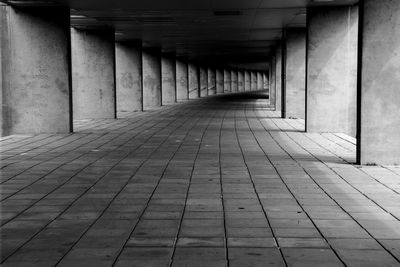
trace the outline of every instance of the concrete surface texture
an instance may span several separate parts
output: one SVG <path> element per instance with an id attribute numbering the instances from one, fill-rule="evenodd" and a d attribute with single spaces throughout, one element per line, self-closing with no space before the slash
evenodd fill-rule
<path id="1" fill-rule="evenodd" d="M 199 70 L 198 66 L 192 63 L 189 63 L 189 99 L 194 99 L 199 98 L 200 92 L 199 93 L 200 87 L 200 83 Z"/>
<path id="2" fill-rule="evenodd" d="M 203 97 L 207 96 L 208 94 L 208 71 L 206 67 L 201 66 L 199 69 L 200 75 L 200 96 Z"/>
<path id="3" fill-rule="evenodd" d="M 257 90 L 263 90 L 264 88 L 263 73 L 259 72 L 257 72 Z"/>
<path id="4" fill-rule="evenodd" d="M 341 132 L 356 137 L 357 99 L 357 62 L 358 40 L 358 8 L 346 7 L 331 7 L 329 8 L 309 8 L 308 13 L 307 76 L 307 107 L 306 130 L 309 132 Z M 323 119 L 320 117 L 323 113 Z"/>
<path id="5" fill-rule="evenodd" d="M 264 73 L 266 72 L 262 73 L 262 84 L 263 82 L 262 86 L 263 90 L 268 90 L 269 94 L 270 85 L 269 84 L 270 78 L 268 77 L 269 73 Z"/>
<path id="6" fill-rule="evenodd" d="M 216 93 L 216 72 L 214 68 L 208 68 L 207 73 L 208 80 L 207 84 L 208 90 L 207 88 L 208 95 L 215 95 Z"/>
<path id="7" fill-rule="evenodd" d="M 245 80 L 244 81 L 245 91 L 251 91 L 251 73 L 249 71 L 245 71 L 245 78 L 244 78 Z"/>
<path id="8" fill-rule="evenodd" d="M 364 22 L 362 26 L 363 30 L 362 49 L 361 81 L 360 120 L 361 128 L 359 129 L 361 137 L 359 141 L 360 150 L 359 161 L 363 164 L 400 164 L 400 118 L 399 114 L 400 104 L 400 92 L 399 88 L 400 80 L 400 41 L 399 37 L 400 17 L 400 2 L 385 0 L 379 2 L 367 0 L 364 4 Z"/>
<path id="9" fill-rule="evenodd" d="M 220 69 L 216 69 L 216 90 L 217 94 L 222 94 L 224 91 L 224 71 Z"/>
<path id="10" fill-rule="evenodd" d="M 187 100 L 189 99 L 188 74 L 188 63 L 180 60 L 176 60 L 176 79 L 177 85 L 176 83 L 177 96 L 177 100 Z"/>
<path id="11" fill-rule="evenodd" d="M 283 266 L 400 266 L 400 234 L 399 229 L 400 207 L 400 167 L 354 167 L 355 153 L 354 139 L 345 135 L 304 133 L 304 120 L 281 119 L 279 112 L 272 111 L 265 96 L 265 92 L 239 95 L 225 95 L 203 98 L 144 113 L 137 113 L 125 119 L 92 120 L 76 122 L 76 134 L 21 136 L 14 136 L 2 141 L 1 152 L 2 156 L 1 233 L 2 250 L 1 265 L 6 266 Z"/>
<path id="12" fill-rule="evenodd" d="M 275 68 L 274 68 L 276 73 L 275 78 L 275 83 L 276 87 L 275 92 L 276 92 L 275 103 L 275 108 L 278 112 L 282 110 L 282 49 L 280 45 L 279 47 L 277 47 L 275 55 L 276 55 Z"/>
<path id="13" fill-rule="evenodd" d="M 251 78 L 250 76 L 251 82 L 251 89 L 249 90 L 253 91 L 257 90 L 258 82 L 257 76 L 257 72 L 252 71 L 251 74 Z"/>
<path id="14" fill-rule="evenodd" d="M 227 93 L 231 92 L 231 71 L 227 69 L 224 69 L 224 92 Z"/>
<path id="15" fill-rule="evenodd" d="M 116 43 L 116 93 L 117 115 L 128 112 L 143 111 L 142 100 L 142 62 L 141 43 Z"/>
<path id="16" fill-rule="evenodd" d="M 244 74 L 244 71 L 238 71 L 238 91 L 240 92 L 244 92 L 245 90 Z"/>
<path id="17" fill-rule="evenodd" d="M 305 99 L 306 55 L 306 30 L 301 28 L 297 29 L 288 29 L 286 32 L 286 50 L 285 57 L 286 65 L 285 75 L 286 73 L 285 86 L 285 110 L 286 118 L 300 118 L 305 119 Z"/>
<path id="18" fill-rule="evenodd" d="M 0 5 L 0 47 L 1 61 L 0 65 L 1 107 L 1 122 L 0 137 L 12 134 L 39 133 L 66 133 L 72 131 L 71 125 L 72 119 L 70 113 L 70 69 L 69 46 L 69 10 L 62 8 L 44 8 L 40 10 L 26 10 L 17 12 L 11 7 Z"/>
<path id="19" fill-rule="evenodd" d="M 175 58 L 171 56 L 172 57 L 164 56 L 166 57 L 162 57 L 162 63 L 161 69 L 162 67 L 162 82 L 161 86 L 162 94 L 162 105 L 166 105 L 175 103 L 176 101 L 176 65 Z"/>
<path id="20" fill-rule="evenodd" d="M 143 110 L 149 110 L 153 109 L 162 105 L 162 99 L 161 84 L 162 80 L 161 73 L 161 56 L 159 50 L 151 50 L 147 51 L 143 51 L 142 56 L 143 78 Z"/>
<path id="21" fill-rule="evenodd" d="M 238 71 L 236 70 L 231 70 L 231 91 L 234 92 L 238 92 Z"/>
<path id="22" fill-rule="evenodd" d="M 106 118 L 116 118 L 115 93 L 115 44 L 113 31 L 79 30 L 71 28 L 72 71 L 73 119 L 79 119 Z"/>
<path id="23" fill-rule="evenodd" d="M 269 93 L 270 105 L 276 107 L 276 79 L 277 81 L 276 72 L 276 55 L 273 55 L 271 61 L 269 75 L 269 80 L 268 78 L 269 86 Z"/>

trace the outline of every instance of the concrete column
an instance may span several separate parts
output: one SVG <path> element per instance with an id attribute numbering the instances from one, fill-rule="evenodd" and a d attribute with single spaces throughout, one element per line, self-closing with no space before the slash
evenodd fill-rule
<path id="1" fill-rule="evenodd" d="M 305 29 L 300 28 L 298 29 L 288 29 L 286 32 L 286 42 L 285 65 L 286 69 L 285 72 L 286 76 L 285 83 L 285 118 L 305 118 L 305 84 L 306 40 L 306 33 Z"/>
<path id="2" fill-rule="evenodd" d="M 358 8 L 344 7 L 308 8 L 308 19 L 307 68 L 307 105 L 306 132 L 336 132 L 345 133 L 355 137 L 356 133 L 357 82 L 357 60 L 358 28 Z"/>
<path id="3" fill-rule="evenodd" d="M 262 90 L 264 89 L 263 82 L 263 73 L 261 72 L 257 72 L 257 90 Z"/>
<path id="4" fill-rule="evenodd" d="M 72 58 L 72 73 L 73 95 L 73 111 L 74 119 L 116 118 L 116 113 L 115 66 L 115 51 L 114 30 L 89 30 L 87 31 L 72 29 L 71 34 Z"/>
<path id="5" fill-rule="evenodd" d="M 208 95 L 215 95 L 216 93 L 216 73 L 215 69 L 211 68 L 208 68 Z"/>
<path id="6" fill-rule="evenodd" d="M 208 91 L 208 81 L 207 72 L 207 68 L 203 67 L 201 67 L 199 68 L 200 74 L 200 96 L 203 97 L 207 96 L 208 94 L 207 89 Z"/>
<path id="7" fill-rule="evenodd" d="M 199 81 L 200 77 L 199 76 L 199 72 L 198 68 L 195 64 L 191 63 L 189 65 L 189 99 L 195 99 L 199 98 Z"/>
<path id="8" fill-rule="evenodd" d="M 217 94 L 223 94 L 224 92 L 224 74 L 223 70 L 219 69 L 217 69 L 216 72 L 216 90 Z"/>
<path id="9" fill-rule="evenodd" d="M 116 92 L 117 114 L 128 112 L 143 111 L 142 102 L 142 65 L 141 44 L 135 43 L 116 43 Z"/>
<path id="10" fill-rule="evenodd" d="M 9 6 L 0 4 L 0 81 L 1 91 L 0 95 L 1 105 L 1 126 L 0 135 L 4 136 L 13 134 L 40 133 L 66 133 L 72 131 L 71 98 L 69 38 L 70 34 L 69 21 L 69 9 L 52 7 L 15 9 Z"/>
<path id="11" fill-rule="evenodd" d="M 251 91 L 253 91 L 257 90 L 258 81 L 257 78 L 257 72 L 252 71 L 251 74 Z"/>
<path id="12" fill-rule="evenodd" d="M 270 69 L 269 74 L 270 72 L 269 85 L 269 95 L 270 105 L 273 107 L 277 106 L 276 105 L 276 57 L 274 54 L 271 59 Z"/>
<path id="13" fill-rule="evenodd" d="M 162 77 L 161 89 L 162 93 L 162 105 L 168 105 L 172 104 L 176 102 L 176 63 L 174 55 L 166 55 L 162 57 L 161 67 Z"/>
<path id="14" fill-rule="evenodd" d="M 188 92 L 188 64 L 185 62 L 178 60 L 176 62 L 176 76 L 177 96 L 177 101 L 183 100 L 187 100 L 189 99 Z"/>
<path id="15" fill-rule="evenodd" d="M 245 71 L 244 74 L 244 85 L 245 91 L 251 91 L 251 73 L 249 71 Z"/>
<path id="16" fill-rule="evenodd" d="M 238 92 L 238 74 L 237 70 L 231 70 L 231 91 L 234 92 Z"/>
<path id="17" fill-rule="evenodd" d="M 276 111 L 282 111 L 282 49 L 281 44 L 276 50 L 275 57 L 276 55 L 275 66 L 275 89 L 276 93 L 275 102 L 275 107 Z"/>
<path id="18" fill-rule="evenodd" d="M 143 72 L 143 110 L 149 110 L 162 105 L 161 79 L 161 55 L 159 49 L 149 49 L 151 50 L 144 51 L 142 56 Z"/>
<path id="19" fill-rule="evenodd" d="M 231 91 L 231 74 L 230 70 L 226 69 L 224 69 L 224 93 L 230 93 Z"/>
<path id="20" fill-rule="evenodd" d="M 238 91 L 240 92 L 244 92 L 245 90 L 244 76 L 244 72 L 242 71 L 238 71 Z"/>
<path id="21" fill-rule="evenodd" d="M 375 1 L 371 0 L 364 0 L 364 5 L 360 6 L 362 29 L 361 55 L 359 59 L 361 66 L 359 66 L 359 81 L 358 132 L 358 162 L 362 164 L 372 164 L 395 165 L 400 164 L 400 92 L 399 88 L 400 80 L 400 40 L 399 36 L 400 28 L 400 1 L 388 0 Z"/>

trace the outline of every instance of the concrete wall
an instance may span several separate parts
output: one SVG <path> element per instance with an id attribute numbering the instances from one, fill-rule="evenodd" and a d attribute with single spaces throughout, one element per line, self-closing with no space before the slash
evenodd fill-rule
<path id="1" fill-rule="evenodd" d="M 351 13 L 351 7 L 330 7 L 328 8 L 310 8 L 308 11 L 308 34 L 307 55 L 308 59 L 307 68 L 307 108 L 306 131 L 311 132 L 341 132 L 356 137 L 357 78 L 358 12 Z"/>
<path id="2" fill-rule="evenodd" d="M 224 74 L 223 70 L 219 69 L 217 69 L 216 72 L 216 90 L 217 94 L 221 94 L 224 93 Z"/>
<path id="3" fill-rule="evenodd" d="M 231 70 L 231 91 L 234 92 L 238 92 L 238 74 L 237 70 Z"/>
<path id="4" fill-rule="evenodd" d="M 149 110 L 161 106 L 162 102 L 161 83 L 161 56 L 159 50 L 150 50 L 148 51 L 143 51 L 142 57 L 143 77 L 143 110 Z"/>
<path id="5" fill-rule="evenodd" d="M 305 86 L 306 48 L 306 33 L 305 29 L 289 29 L 286 33 L 286 55 L 285 62 L 286 60 L 285 98 L 285 106 L 286 118 L 305 118 L 305 108 L 306 104 L 305 99 Z"/>
<path id="6" fill-rule="evenodd" d="M 134 43 L 116 43 L 116 93 L 117 113 L 131 112 L 138 111 L 142 111 L 142 67 L 141 48 L 140 44 Z"/>
<path id="7" fill-rule="evenodd" d="M 361 82 L 359 90 L 360 98 L 359 114 L 360 122 L 358 144 L 358 159 L 361 164 L 382 164 L 389 165 L 400 164 L 400 118 L 399 114 L 400 106 L 400 40 L 399 36 L 400 26 L 400 1 L 386 0 L 375 1 L 373 0 L 365 0 L 362 10 L 364 14 L 362 38 L 362 53 L 360 73 Z"/>
<path id="8" fill-rule="evenodd" d="M 215 69 L 211 68 L 208 68 L 208 95 L 215 95 L 216 93 L 216 73 Z"/>
<path id="9" fill-rule="evenodd" d="M 70 102 L 71 98 L 70 88 L 69 19 L 69 10 L 62 8 L 49 8 L 16 10 L 8 6 L 0 5 L 0 48 L 1 60 L 0 71 L 2 77 L 0 81 L 1 90 L 1 136 L 13 134 L 38 133 L 64 133 L 72 131 Z"/>
<path id="10" fill-rule="evenodd" d="M 230 70 L 226 69 L 224 69 L 224 92 L 227 93 L 231 92 L 231 74 Z"/>
<path id="11" fill-rule="evenodd" d="M 257 90 L 258 83 L 257 76 L 257 72 L 252 71 L 251 74 L 251 91 L 253 91 Z"/>
<path id="12" fill-rule="evenodd" d="M 238 74 L 238 91 L 240 92 L 244 92 L 245 90 L 244 75 L 244 71 L 239 71 Z"/>
<path id="13" fill-rule="evenodd" d="M 200 96 L 203 97 L 207 96 L 208 94 L 207 89 L 208 91 L 208 81 L 207 72 L 207 68 L 203 67 L 201 67 L 199 68 L 200 76 Z"/>
<path id="14" fill-rule="evenodd" d="M 251 73 L 249 71 L 245 71 L 244 74 L 244 83 L 245 91 L 251 91 Z"/>
<path id="15" fill-rule="evenodd" d="M 188 85 L 188 65 L 187 63 L 183 61 L 177 60 L 176 63 L 176 79 L 177 85 L 176 83 L 177 89 L 177 101 L 181 100 L 185 100 L 189 99 L 188 92 L 189 92 Z"/>
<path id="16" fill-rule="evenodd" d="M 115 51 L 114 32 L 110 30 L 100 31 L 86 31 L 71 29 L 72 63 L 73 107 L 73 111 L 74 119 L 112 118 L 116 118 L 115 93 Z"/>
<path id="17" fill-rule="evenodd" d="M 166 57 L 162 57 L 161 67 L 162 77 L 161 92 L 162 90 L 162 105 L 166 105 L 175 103 L 176 101 L 176 63 L 175 58 L 171 56 L 172 57 L 164 56 Z"/>
<path id="18" fill-rule="evenodd" d="M 189 99 L 194 99 L 199 98 L 199 86 L 200 80 L 199 82 L 200 77 L 199 76 L 199 72 L 198 68 L 195 64 L 191 63 L 189 63 Z"/>
<path id="19" fill-rule="evenodd" d="M 275 68 L 275 81 L 276 79 L 275 85 L 276 85 L 275 89 L 276 93 L 275 102 L 275 107 L 276 111 L 281 111 L 282 109 L 282 49 L 280 45 L 279 47 L 277 47 L 275 55 L 276 55 Z"/>

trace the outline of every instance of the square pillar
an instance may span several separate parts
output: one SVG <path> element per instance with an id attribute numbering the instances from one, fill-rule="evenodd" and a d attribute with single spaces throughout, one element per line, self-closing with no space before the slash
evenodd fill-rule
<path id="1" fill-rule="evenodd" d="M 264 89 L 263 82 L 263 73 L 261 72 L 257 72 L 257 90 L 262 90 Z"/>
<path id="2" fill-rule="evenodd" d="M 197 65 L 190 63 L 189 66 L 189 99 L 195 99 L 199 98 L 200 93 L 199 90 L 200 79 L 199 75 L 199 71 Z"/>
<path id="3" fill-rule="evenodd" d="M 286 36 L 285 71 L 286 77 L 284 91 L 285 99 L 285 118 L 305 118 L 305 87 L 306 71 L 305 73 L 306 65 L 306 30 L 302 28 L 296 29 L 286 29 Z"/>
<path id="4" fill-rule="evenodd" d="M 201 66 L 199 69 L 200 73 L 200 97 L 204 97 L 208 95 L 208 81 L 207 72 L 207 68 Z"/>
<path id="5" fill-rule="evenodd" d="M 276 57 L 274 54 L 271 59 L 270 68 L 269 75 L 270 73 L 269 84 L 269 95 L 270 105 L 273 107 L 277 106 L 276 105 Z"/>
<path id="6" fill-rule="evenodd" d="M 321 7 L 308 9 L 307 76 L 307 105 L 306 132 L 338 132 L 347 134 L 356 137 L 356 131 L 357 83 L 357 54 L 358 32 L 358 7 Z"/>
<path id="7" fill-rule="evenodd" d="M 162 82 L 161 86 L 162 96 L 162 105 L 168 105 L 172 104 L 176 102 L 176 68 L 175 55 L 166 55 L 162 57 L 161 67 L 162 75 Z"/>
<path id="8" fill-rule="evenodd" d="M 238 91 L 240 92 L 244 92 L 245 90 L 244 75 L 244 71 L 238 71 Z"/>
<path id="9" fill-rule="evenodd" d="M 280 44 L 276 49 L 275 58 L 275 107 L 276 111 L 282 111 L 282 48 Z"/>
<path id="10" fill-rule="evenodd" d="M 0 66 L 1 106 L 1 126 L 0 135 L 51 133 L 67 133 L 72 131 L 71 98 L 70 44 L 69 9 L 57 7 L 25 7 L 21 9 L 15 8 L 0 3 L 0 53 L 1 61 Z"/>
<path id="11" fill-rule="evenodd" d="M 231 91 L 231 74 L 230 70 L 226 69 L 224 69 L 224 92 L 226 93 L 230 93 Z"/>
<path id="12" fill-rule="evenodd" d="M 152 49 L 143 51 L 142 59 L 143 75 L 143 110 L 149 110 L 153 109 L 162 105 L 161 79 L 161 55 L 159 49 Z"/>
<path id="13" fill-rule="evenodd" d="M 114 30 L 85 30 L 71 29 L 72 63 L 73 104 L 73 111 L 74 119 L 88 119 L 111 118 L 116 118 L 116 109 L 115 68 L 115 51 Z"/>
<path id="14" fill-rule="evenodd" d="M 400 1 L 388 0 L 364 0 L 364 4 L 360 5 L 362 43 L 360 42 L 359 72 L 358 105 L 358 136 L 357 140 L 358 150 L 358 162 L 362 164 L 372 164 L 395 165 L 400 164 L 400 91 L 399 87 L 400 79 Z"/>
<path id="15" fill-rule="evenodd" d="M 257 89 L 258 82 L 257 77 L 257 72 L 252 71 L 251 74 L 251 89 L 249 90 L 254 91 L 258 90 Z"/>
<path id="16" fill-rule="evenodd" d="M 176 79 L 177 101 L 183 100 L 187 100 L 189 99 L 188 80 L 188 63 L 180 60 L 176 60 Z"/>
<path id="17" fill-rule="evenodd" d="M 213 69 L 212 68 L 208 68 L 208 95 L 215 95 L 216 93 L 216 71 Z"/>
<path id="18" fill-rule="evenodd" d="M 219 94 L 223 94 L 224 92 L 224 71 L 220 69 L 216 69 L 216 93 Z"/>
<path id="19" fill-rule="evenodd" d="M 117 115 L 128 112 L 143 111 L 142 100 L 142 62 L 141 43 L 116 43 L 116 93 Z"/>
<path id="20" fill-rule="evenodd" d="M 245 71 L 244 74 L 244 87 L 245 91 L 251 91 L 251 73 L 249 71 Z"/>
<path id="21" fill-rule="evenodd" d="M 231 70 L 231 91 L 234 92 L 238 92 L 238 74 L 237 70 Z"/>

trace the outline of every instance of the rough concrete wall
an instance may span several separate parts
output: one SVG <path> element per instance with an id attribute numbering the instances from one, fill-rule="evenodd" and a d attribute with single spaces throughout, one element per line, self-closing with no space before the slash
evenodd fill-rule
<path id="1" fill-rule="evenodd" d="M 224 93 L 228 93 L 231 92 L 231 74 L 230 70 L 226 69 L 224 69 Z"/>
<path id="2" fill-rule="evenodd" d="M 200 67 L 199 72 L 200 70 L 200 96 L 203 97 L 207 96 L 208 94 L 207 89 L 208 91 L 208 81 L 207 72 L 207 68 L 203 67 Z"/>
<path id="3" fill-rule="evenodd" d="M 257 78 L 257 72 L 253 72 L 255 71 L 251 72 L 251 91 L 253 91 L 257 90 L 258 81 Z"/>
<path id="4" fill-rule="evenodd" d="M 269 95 L 270 105 L 272 106 L 276 106 L 276 57 L 277 56 L 273 55 L 271 60 L 270 69 L 270 77 L 269 82 L 270 86 L 269 91 Z"/>
<path id="5" fill-rule="evenodd" d="M 189 99 L 188 92 L 189 91 L 188 86 L 188 64 L 185 62 L 177 60 L 176 63 L 176 67 L 177 95 L 177 100 L 185 100 Z"/>
<path id="6" fill-rule="evenodd" d="M 306 33 L 305 29 L 291 29 L 287 30 L 286 41 L 286 88 L 286 118 L 305 118 L 305 90 L 306 46 Z"/>
<path id="7" fill-rule="evenodd" d="M 307 78 L 307 107 L 306 130 L 309 132 L 341 132 L 356 137 L 357 77 L 357 65 L 358 25 L 357 20 L 351 20 L 351 7 L 330 7 L 328 8 L 313 8 L 308 10 L 309 21 L 308 30 L 308 43 L 307 47 L 308 51 Z"/>
<path id="8" fill-rule="evenodd" d="M 69 37 L 69 9 L 51 7 L 15 9 L 9 6 L 0 5 L 1 22 L 0 36 L 1 42 L 1 96 L 2 111 L 1 118 L 1 135 L 36 133 L 66 133 L 72 131 L 70 101 L 70 70 Z"/>
<path id="9" fill-rule="evenodd" d="M 208 69 L 208 95 L 215 95 L 216 93 L 216 73 L 215 69 L 209 68 Z"/>
<path id="10" fill-rule="evenodd" d="M 216 72 L 216 90 L 217 94 L 221 94 L 224 93 L 224 74 L 223 70 L 219 69 L 217 69 Z"/>
<path id="11" fill-rule="evenodd" d="M 276 93 L 275 102 L 275 107 L 276 111 L 281 111 L 282 109 L 282 50 L 281 46 L 279 46 L 276 51 L 276 57 L 275 72 L 276 83 L 275 81 L 276 86 L 275 89 Z"/>
<path id="12" fill-rule="evenodd" d="M 194 64 L 190 63 L 189 66 L 189 99 L 194 99 L 199 98 L 199 81 L 200 77 L 199 76 L 199 72 L 198 67 Z"/>
<path id="13" fill-rule="evenodd" d="M 142 58 L 140 44 L 124 43 L 116 43 L 116 91 L 117 113 L 131 112 L 143 110 L 142 101 Z"/>
<path id="14" fill-rule="evenodd" d="M 400 106 L 400 40 L 399 36 L 400 22 L 400 1 L 386 0 L 377 1 L 365 0 L 364 9 L 363 38 L 361 76 L 361 101 L 360 105 L 361 115 L 361 124 L 359 145 L 360 151 L 360 163 L 365 164 L 374 163 L 388 165 L 400 164 L 400 118 L 399 114 Z"/>
<path id="15" fill-rule="evenodd" d="M 115 118 L 115 69 L 115 52 L 114 31 L 84 31 L 73 29 L 71 31 L 73 88 L 73 109 L 74 119 L 103 118 Z"/>
<path id="16" fill-rule="evenodd" d="M 161 84 L 162 92 L 162 104 L 165 105 L 172 104 L 176 102 L 176 63 L 174 58 L 172 57 L 163 57 L 162 60 L 162 86 Z"/>
<path id="17" fill-rule="evenodd" d="M 238 91 L 241 92 L 245 91 L 244 77 L 244 73 L 243 71 L 239 71 L 238 74 Z"/>
<path id="18" fill-rule="evenodd" d="M 251 91 L 251 73 L 249 71 L 245 71 L 244 74 L 245 76 L 244 81 L 245 91 Z"/>
<path id="19" fill-rule="evenodd" d="M 162 102 L 161 87 L 161 57 L 159 51 L 143 51 L 142 56 L 143 80 L 143 109 L 146 110 L 153 109 L 153 108 L 161 106 Z"/>
<path id="20" fill-rule="evenodd" d="M 231 91 L 234 92 L 238 92 L 238 74 L 237 70 L 232 70 L 231 73 Z"/>

